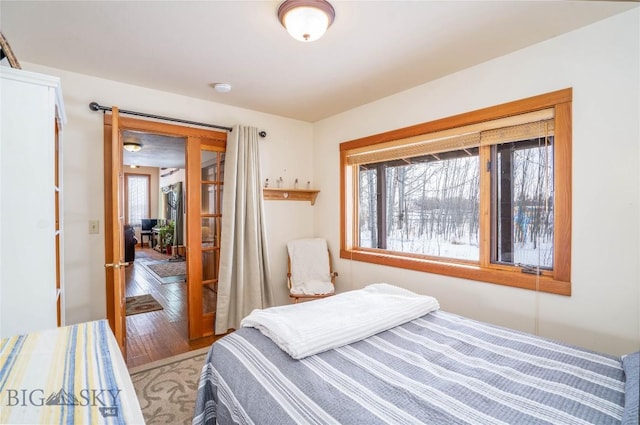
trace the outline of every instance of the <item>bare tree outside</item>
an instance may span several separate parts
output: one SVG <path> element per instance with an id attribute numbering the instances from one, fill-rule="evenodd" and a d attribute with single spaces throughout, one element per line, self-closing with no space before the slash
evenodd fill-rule
<path id="1" fill-rule="evenodd" d="M 507 222 L 511 226 L 498 226 L 498 241 L 511 240 L 510 246 L 503 246 L 498 243 L 497 262 L 504 262 L 504 257 L 508 252 L 512 263 L 551 269 L 553 265 L 553 139 L 549 138 L 545 144 L 544 139 L 521 142 L 502 144 L 496 147 L 498 154 L 498 165 L 507 164 L 511 171 L 507 178 L 505 170 L 499 167 L 498 174 L 504 179 L 511 179 L 511 196 L 505 197 L 502 193 L 498 192 L 498 204 L 508 206 L 505 210 L 498 208 L 499 213 L 509 214 Z M 511 233 L 508 238 L 501 237 L 507 232 Z M 498 223 L 505 223 L 500 219 Z"/>
<path id="2" fill-rule="evenodd" d="M 479 257 L 478 243 L 479 179 L 479 159 L 476 151 L 460 151 L 384 163 L 384 167 L 360 166 L 360 246 L 384 249 L 394 251 L 477 261 Z M 377 193 L 371 175 L 375 173 L 374 169 L 384 169 L 386 208 L 386 246 L 380 246 L 377 228 L 371 225 L 377 220 L 376 209 L 370 207 L 376 204 Z"/>
<path id="3" fill-rule="evenodd" d="M 480 162 L 477 148 L 473 148 L 359 166 L 359 246 L 399 252 L 479 262 L 479 236 Z M 497 165 L 492 168 L 493 183 L 496 187 L 497 199 L 493 200 L 498 233 L 494 243 L 492 261 L 509 264 L 536 265 L 545 268 L 553 266 L 553 150 L 550 137 L 545 145 L 544 139 L 508 143 L 494 146 Z"/>

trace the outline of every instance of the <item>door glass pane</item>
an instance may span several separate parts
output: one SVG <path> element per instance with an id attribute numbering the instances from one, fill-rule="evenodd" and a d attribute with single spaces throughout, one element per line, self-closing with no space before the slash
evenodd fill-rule
<path id="1" fill-rule="evenodd" d="M 220 186 L 216 184 L 202 184 L 201 196 L 202 204 L 201 212 L 203 215 L 210 214 L 219 214 L 220 210 L 218 193 Z"/>
<path id="2" fill-rule="evenodd" d="M 216 296 L 219 262 L 219 249 L 222 179 L 223 179 L 224 153 L 202 149 L 201 154 L 201 221 L 202 243 L 202 303 L 203 313 L 214 313 L 216 309 Z"/>
<path id="3" fill-rule="evenodd" d="M 203 251 L 202 255 L 203 263 L 203 282 L 217 280 L 218 272 L 218 252 L 220 251 L 214 250 L 209 251 Z"/>
<path id="4" fill-rule="evenodd" d="M 218 233 L 217 235 L 218 228 L 217 224 L 218 224 L 217 218 L 201 218 L 202 236 L 202 245 L 203 249 L 210 248 L 218 246 Z"/>
<path id="5" fill-rule="evenodd" d="M 225 157 L 225 153 L 223 152 L 219 152 L 218 154 L 219 164 L 218 171 L 219 175 L 218 180 L 221 184 L 223 182 L 224 178 L 224 171 Z"/>
<path id="6" fill-rule="evenodd" d="M 219 156 L 218 152 L 202 150 L 201 153 L 201 177 L 202 181 L 217 181 L 219 176 L 218 177 L 219 167 L 218 156 Z"/>
<path id="7" fill-rule="evenodd" d="M 202 291 L 203 313 L 212 313 L 216 311 L 216 297 L 217 287 L 218 265 L 218 251 L 216 250 L 202 252 L 203 278 Z"/>
<path id="8" fill-rule="evenodd" d="M 215 313 L 216 309 L 216 285 L 212 284 L 204 284 L 202 287 L 203 313 Z"/>

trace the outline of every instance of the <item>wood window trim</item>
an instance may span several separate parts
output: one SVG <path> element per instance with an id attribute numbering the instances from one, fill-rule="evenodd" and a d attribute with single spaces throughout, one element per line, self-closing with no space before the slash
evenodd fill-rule
<path id="1" fill-rule="evenodd" d="M 340 144 L 340 217 L 340 258 L 491 283 L 569 296 L 571 292 L 571 204 L 572 188 L 571 184 L 572 166 L 571 158 L 572 146 L 572 87 L 544 94 L 412 126 L 345 142 Z M 491 233 L 485 230 L 490 228 L 491 214 L 491 200 L 481 195 L 480 216 L 480 260 L 478 264 L 466 264 L 461 261 L 443 261 L 416 255 L 356 247 L 351 243 L 357 238 L 353 217 L 357 215 L 357 194 L 352 191 L 357 167 L 348 163 L 347 156 L 350 151 L 428 133 L 436 132 L 544 109 L 553 107 L 555 113 L 554 190 L 554 267 L 552 272 L 544 272 L 540 275 L 523 273 L 519 267 L 495 265 L 490 262 Z M 491 190 L 491 179 L 481 173 L 481 193 Z"/>

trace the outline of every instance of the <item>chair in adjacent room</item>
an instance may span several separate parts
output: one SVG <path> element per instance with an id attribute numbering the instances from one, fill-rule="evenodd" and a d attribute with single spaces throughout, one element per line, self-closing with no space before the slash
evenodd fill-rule
<path id="1" fill-rule="evenodd" d="M 296 304 L 300 300 L 324 298 L 335 294 L 335 277 L 339 274 L 333 271 L 331 255 L 325 239 L 319 238 L 293 240 L 287 243 L 288 257 L 288 284 L 291 297 Z"/>

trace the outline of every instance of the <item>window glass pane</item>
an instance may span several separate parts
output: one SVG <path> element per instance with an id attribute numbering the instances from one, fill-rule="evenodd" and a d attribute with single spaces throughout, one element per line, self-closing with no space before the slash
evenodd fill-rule
<path id="1" fill-rule="evenodd" d="M 127 197 L 128 215 L 127 219 L 129 224 L 134 225 L 141 225 L 141 220 L 144 218 L 148 218 L 149 204 L 149 177 L 145 175 L 138 175 L 126 174 L 127 184 Z"/>
<path id="2" fill-rule="evenodd" d="M 178 219 L 179 214 L 182 210 L 181 203 L 181 184 L 180 182 L 175 185 L 165 186 L 162 190 L 162 201 L 164 208 L 164 217 L 168 220 L 174 222 Z"/>
<path id="3" fill-rule="evenodd" d="M 479 159 L 477 147 L 465 150 L 434 154 L 360 167 L 361 194 L 359 198 L 360 246 L 384 249 L 393 251 L 472 261 L 479 261 Z"/>
<path id="4" fill-rule="evenodd" d="M 377 198 L 376 194 L 377 176 L 376 164 L 370 168 L 366 165 L 359 166 L 359 221 L 359 246 L 369 248 L 378 248 L 377 225 Z"/>
<path id="5" fill-rule="evenodd" d="M 553 205 L 553 137 L 549 137 L 545 143 L 545 138 L 496 145 L 496 167 L 493 179 L 497 194 L 496 205 L 497 234 L 494 243 L 494 262 L 537 267 L 548 269 L 553 268 L 553 244 L 554 240 Z"/>

